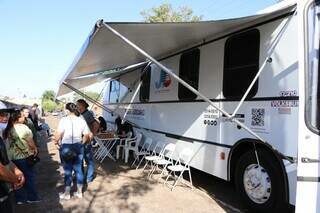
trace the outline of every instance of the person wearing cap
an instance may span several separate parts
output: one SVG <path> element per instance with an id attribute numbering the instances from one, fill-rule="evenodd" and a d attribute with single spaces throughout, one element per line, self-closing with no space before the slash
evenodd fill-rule
<path id="1" fill-rule="evenodd" d="M 14 210 L 15 204 L 13 190 L 19 189 L 24 185 L 25 179 L 23 174 L 16 166 L 16 165 L 9 160 L 6 149 L 6 145 L 2 137 L 2 133 L 6 127 L 9 119 L 10 111 L 4 104 L 5 103 L 0 102 L 0 212 L 7 213 L 12 213 L 16 211 Z"/>
<path id="2" fill-rule="evenodd" d="M 79 111 L 81 115 L 86 122 L 92 134 L 90 139 L 93 140 L 93 136 L 94 136 L 98 133 L 100 126 L 99 122 L 94 118 L 94 116 L 92 112 L 88 110 L 89 105 L 88 104 L 85 100 L 81 99 L 78 99 L 76 103 Z M 84 152 L 84 160 L 86 163 L 87 167 L 86 178 L 86 182 L 87 184 L 93 181 L 94 177 L 94 162 L 93 157 L 92 146 L 90 143 L 85 145 Z"/>

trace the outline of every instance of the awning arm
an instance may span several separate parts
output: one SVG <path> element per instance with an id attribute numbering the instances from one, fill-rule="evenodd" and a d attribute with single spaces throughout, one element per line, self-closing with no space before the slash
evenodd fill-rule
<path id="1" fill-rule="evenodd" d="M 232 116 L 233 117 L 235 116 L 239 109 L 242 105 L 244 101 L 247 97 L 253 86 L 264 69 L 267 63 L 271 63 L 272 61 L 271 55 L 273 52 L 283 34 L 284 34 L 285 30 L 290 22 L 290 21 L 292 18 L 296 13 L 295 11 L 295 14 L 286 20 L 285 24 L 283 26 L 272 43 L 268 51 L 268 54 L 264 61 L 259 70 L 254 78 L 243 96 L 240 101 L 233 113 Z"/>
<path id="2" fill-rule="evenodd" d="M 118 113 L 110 109 L 104 105 L 97 101 L 96 101 L 92 98 L 88 96 L 76 88 L 70 85 L 66 82 L 61 83 L 71 90 L 75 92 L 86 99 L 87 100 L 91 102 L 104 110 L 112 114 L 116 114 L 116 115 L 121 117 L 122 116 Z M 139 127 L 140 127 L 140 126 L 130 121 L 126 120 L 126 121 L 134 126 Z"/>
<path id="3" fill-rule="evenodd" d="M 126 116 L 132 104 L 132 103 L 134 100 L 136 96 L 137 95 L 142 83 L 141 80 L 135 91 L 133 96 L 132 97 L 130 101 L 129 106 L 127 106 L 126 110 L 122 119 L 122 124 L 124 123 L 125 119 Z"/>
<path id="4" fill-rule="evenodd" d="M 92 103 L 98 106 L 104 110 L 110 113 L 113 113 L 113 111 L 99 102 L 90 97 L 76 88 L 72 86 L 66 82 L 64 81 L 62 84 L 67 87 L 71 90 L 83 97 Z"/>
<path id="5" fill-rule="evenodd" d="M 100 92 L 98 96 L 95 100 L 95 102 L 99 102 L 98 101 L 101 97 L 107 85 L 107 81 L 108 82 L 112 79 L 109 79 L 105 81 L 104 84 L 105 84 L 101 91 Z M 93 106 L 97 104 L 93 103 L 92 107 L 91 105 L 91 111 L 93 107 Z"/>
<path id="6" fill-rule="evenodd" d="M 141 81 L 141 75 L 142 77 L 147 70 L 147 68 L 151 63 L 152 62 L 148 62 L 146 66 L 145 66 L 143 70 L 140 74 L 135 80 L 129 87 L 129 89 L 124 95 L 119 102 L 120 103 L 126 98 L 131 91 L 130 92 L 131 88 L 135 88 L 137 84 Z M 119 106 L 118 104 L 117 107 L 113 110 L 117 110 Z"/>
<path id="7" fill-rule="evenodd" d="M 103 23 L 105 27 L 121 39 L 139 52 L 163 70 L 174 78 L 180 83 L 183 85 L 195 94 L 201 97 L 202 98 L 213 107 L 229 118 L 239 126 L 246 130 L 247 132 L 263 142 L 267 142 L 248 127 L 237 119 L 233 118 L 230 114 L 226 112 L 222 109 L 216 106 L 215 105 L 211 100 L 187 83 L 165 66 L 151 56 L 132 42 L 124 36 L 107 24 Z"/>

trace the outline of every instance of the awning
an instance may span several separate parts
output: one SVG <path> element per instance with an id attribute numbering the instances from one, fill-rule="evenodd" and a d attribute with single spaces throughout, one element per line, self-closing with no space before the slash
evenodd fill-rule
<path id="1" fill-rule="evenodd" d="M 155 58 L 160 59 L 174 53 L 187 49 L 191 47 L 233 32 L 244 28 L 273 18 L 286 13 L 290 11 L 295 4 L 295 1 L 288 1 L 289 3 L 282 3 L 281 7 L 274 10 L 269 10 L 265 13 L 247 17 L 225 20 L 196 22 L 182 23 L 105 23 L 123 35 L 138 46 Z M 102 72 L 128 66 L 133 64 L 137 64 L 146 61 L 144 57 L 134 49 L 126 44 L 109 30 L 99 21 L 95 26 L 92 32 L 68 71 L 61 82 L 69 82 L 79 89 L 95 80 L 90 77 L 86 83 L 76 78 L 81 76 L 85 76 L 89 74 Z M 66 88 L 60 88 L 58 94 L 60 96 L 69 92 Z M 108 73 L 103 76 L 109 78 Z"/>
<path id="2" fill-rule="evenodd" d="M 73 91 L 69 89 L 69 88 L 62 84 L 64 82 L 78 89 L 80 89 L 91 85 L 95 83 L 100 82 L 108 78 L 113 78 L 111 79 L 117 78 L 122 75 L 129 72 L 137 69 L 147 64 L 147 62 L 143 62 L 137 64 L 131 65 L 124 68 L 110 70 L 108 71 L 98 72 L 79 77 L 74 78 L 64 79 L 63 80 L 60 84 L 60 86 L 59 90 L 57 94 L 58 97 L 69 93 Z"/>

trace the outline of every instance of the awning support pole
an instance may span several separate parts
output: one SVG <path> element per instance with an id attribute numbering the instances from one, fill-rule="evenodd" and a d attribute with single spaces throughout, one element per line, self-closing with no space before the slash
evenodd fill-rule
<path id="1" fill-rule="evenodd" d="M 101 97 L 103 92 L 104 92 L 105 89 L 108 81 L 110 81 L 110 79 L 107 80 L 103 83 L 105 84 L 101 91 L 100 91 L 99 95 L 95 100 L 97 103 L 98 101 Z M 93 107 L 93 106 L 97 104 L 93 103 L 92 107 L 91 105 L 91 111 Z"/>
<path id="2" fill-rule="evenodd" d="M 141 86 L 142 83 L 141 80 L 135 91 L 133 96 L 132 97 L 130 101 L 129 106 L 127 106 L 126 110 L 122 119 L 122 125 L 124 122 L 124 120 L 131 106 L 133 101 L 138 93 L 139 90 Z"/>
<path id="3" fill-rule="evenodd" d="M 110 113 L 112 113 L 114 112 L 99 102 L 88 96 L 79 90 L 69 84 L 65 82 L 61 83 L 71 90 L 75 92 L 81 96 L 88 100 L 94 104 L 98 106 L 104 110 Z"/>
<path id="4" fill-rule="evenodd" d="M 89 101 L 106 111 L 112 114 L 116 114 L 116 115 L 121 117 L 121 115 L 115 111 L 114 111 L 110 109 L 104 105 L 97 101 L 96 101 L 79 90 L 65 82 L 61 83 L 71 90 L 75 92 Z M 140 126 L 130 121 L 126 121 L 133 125 L 140 128 Z"/>
<path id="5" fill-rule="evenodd" d="M 281 29 L 272 43 L 270 48 L 269 49 L 268 54 L 264 61 L 259 70 L 254 78 L 243 96 L 240 101 L 233 113 L 232 116 L 233 117 L 235 116 L 239 109 L 242 105 L 244 101 L 247 97 L 252 88 L 264 69 L 267 63 L 271 63 L 272 61 L 271 55 L 273 52 L 283 34 L 284 34 L 285 30 L 290 22 L 293 16 L 290 16 L 290 18 L 288 18 L 286 22 Z"/>
<path id="6" fill-rule="evenodd" d="M 150 62 L 148 62 L 146 66 L 145 66 L 143 70 L 140 74 L 138 78 L 136 78 L 134 82 L 131 84 L 129 88 L 130 90 L 127 91 L 124 95 L 119 102 L 120 103 L 125 99 L 130 92 L 131 88 L 135 88 L 138 82 L 139 83 L 141 80 L 141 76 L 147 71 L 147 67 L 152 63 Z M 119 107 L 119 105 L 117 105 L 117 107 L 113 110 L 116 111 Z"/>
<path id="7" fill-rule="evenodd" d="M 128 39 L 124 36 L 118 32 L 106 23 L 103 23 L 105 27 L 121 39 L 139 52 L 163 70 L 174 78 L 180 83 L 183 85 L 195 94 L 201 97 L 202 98 L 213 107 L 229 118 L 233 117 L 228 113 L 216 106 L 215 105 L 211 100 L 198 91 L 183 80 L 169 69 L 163 65 L 158 61 L 151 56 Z M 262 142 L 266 142 L 266 140 L 265 140 L 258 135 L 245 125 L 238 120 L 234 118 L 231 120 L 236 123 L 236 124 L 244 129 L 250 134 L 257 138 Z"/>

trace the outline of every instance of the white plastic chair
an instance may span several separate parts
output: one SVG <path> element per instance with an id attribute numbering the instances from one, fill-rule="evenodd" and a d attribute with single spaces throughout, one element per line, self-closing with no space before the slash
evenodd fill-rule
<path id="1" fill-rule="evenodd" d="M 175 179 L 173 184 L 172 185 L 168 184 L 171 189 L 172 192 L 173 190 L 181 178 L 183 174 L 183 173 L 187 171 L 189 175 L 190 184 L 186 184 L 187 183 L 181 182 L 183 183 L 187 185 L 193 189 L 191 173 L 190 168 L 190 163 L 192 159 L 193 155 L 193 150 L 189 148 L 184 148 L 179 154 L 179 156 L 178 161 L 174 164 L 176 165 L 171 165 L 167 166 L 167 169 L 169 172 L 165 182 L 163 183 L 165 184 L 167 183 L 169 178 L 172 173 L 174 174 L 173 176 Z M 178 172 L 180 173 L 177 177 L 176 173 Z"/>
<path id="2" fill-rule="evenodd" d="M 119 144 L 116 147 L 116 158 L 119 159 L 120 151 L 121 147 L 122 149 L 122 160 L 124 157 L 124 148 L 128 140 L 129 141 L 133 141 L 137 139 L 135 138 L 131 138 L 132 134 L 132 132 L 128 132 L 126 135 L 126 137 L 119 140 Z"/>
<path id="3" fill-rule="evenodd" d="M 128 161 L 129 156 L 129 152 L 132 151 L 134 152 L 134 154 L 138 152 L 139 152 L 139 146 L 141 142 L 142 138 L 142 133 L 138 132 L 136 134 L 136 140 L 127 140 L 125 144 L 124 150 L 125 154 L 125 163 L 129 162 Z M 134 146 L 133 144 L 134 142 Z"/>
<path id="4" fill-rule="evenodd" d="M 152 144 L 152 138 L 148 138 L 150 137 L 146 138 L 143 144 L 143 145 L 139 151 L 135 153 L 135 159 L 132 164 L 131 167 L 133 167 L 138 160 L 139 162 L 137 166 L 136 165 L 136 170 L 138 169 L 141 163 L 145 157 L 145 156 L 150 154 L 151 153 L 150 148 Z M 142 156 L 142 159 L 139 161 L 140 156 Z"/>
<path id="5" fill-rule="evenodd" d="M 173 165 L 173 156 L 176 146 L 175 144 L 171 143 L 170 143 L 166 145 L 163 150 L 162 155 L 160 155 L 158 156 L 162 158 L 161 159 L 157 159 L 152 162 L 153 163 L 153 167 L 149 174 L 149 178 L 150 176 L 151 178 L 155 171 L 160 169 L 160 167 L 162 167 L 159 179 L 161 178 L 168 165 Z"/>
<path id="6" fill-rule="evenodd" d="M 163 150 L 166 144 L 160 141 L 158 141 L 155 145 L 153 149 L 153 150 L 150 155 L 146 155 L 144 159 L 146 162 L 143 168 L 143 172 L 146 169 L 150 162 L 151 169 L 152 167 L 152 163 L 154 160 L 161 159 L 160 155 L 162 155 Z"/>

